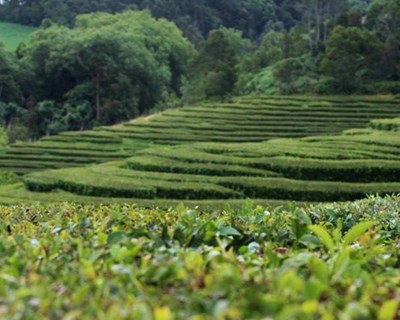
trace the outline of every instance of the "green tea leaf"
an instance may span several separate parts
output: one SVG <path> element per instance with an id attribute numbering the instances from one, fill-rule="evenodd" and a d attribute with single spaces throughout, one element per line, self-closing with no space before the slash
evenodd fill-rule
<path id="1" fill-rule="evenodd" d="M 318 225 L 310 225 L 312 226 L 308 226 L 309 230 L 313 232 L 326 247 L 330 252 L 333 252 L 334 248 L 334 242 L 332 238 L 329 234 L 326 228 L 322 226 Z"/>
<path id="2" fill-rule="evenodd" d="M 378 319 L 381 320 L 391 320 L 395 318 L 396 317 L 396 313 L 399 306 L 399 301 L 395 300 L 391 300 L 385 302 L 380 309 L 378 315 Z"/>
<path id="3" fill-rule="evenodd" d="M 345 236 L 343 240 L 344 245 L 348 245 L 354 242 L 358 237 L 362 235 L 369 229 L 376 224 L 372 221 L 366 221 L 364 222 L 359 223 L 351 228 Z"/>
<path id="4" fill-rule="evenodd" d="M 126 235 L 123 231 L 117 231 L 112 233 L 108 236 L 107 244 L 109 245 L 114 244 L 118 242 L 127 236 Z"/>
<path id="5" fill-rule="evenodd" d="M 333 267 L 334 265 L 335 279 L 339 279 L 346 270 L 350 262 L 350 259 L 351 247 L 344 247 L 342 250 L 335 259 Z"/>
<path id="6" fill-rule="evenodd" d="M 232 227 L 223 227 L 218 230 L 221 235 L 224 236 L 241 236 L 241 233 L 234 228 Z"/>

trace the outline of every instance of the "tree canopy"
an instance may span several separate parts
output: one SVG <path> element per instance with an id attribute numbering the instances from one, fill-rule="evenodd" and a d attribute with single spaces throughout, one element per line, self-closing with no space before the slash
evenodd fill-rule
<path id="1" fill-rule="evenodd" d="M 97 123 L 108 124 L 132 118 L 148 110 L 171 93 L 179 95 L 182 79 L 186 71 L 186 63 L 192 50 L 190 43 L 183 37 L 179 29 L 173 24 L 163 19 L 157 20 L 147 12 L 134 12 L 130 11 L 115 15 L 104 13 L 98 13 L 79 16 L 73 28 L 57 25 L 52 25 L 36 32 L 24 50 L 22 60 L 32 68 L 36 84 L 35 90 L 29 90 L 35 101 L 51 101 L 57 109 L 61 110 L 60 120 L 64 121 L 63 115 L 71 119 L 76 118 L 78 114 L 91 114 Z"/>

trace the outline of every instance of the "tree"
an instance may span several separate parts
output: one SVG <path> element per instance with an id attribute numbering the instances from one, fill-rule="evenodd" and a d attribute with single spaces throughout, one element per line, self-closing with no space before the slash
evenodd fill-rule
<path id="1" fill-rule="evenodd" d="M 291 94 L 298 93 L 294 87 L 293 83 L 301 76 L 303 70 L 303 66 L 300 60 L 295 58 L 289 58 L 280 61 L 276 64 L 274 72 L 274 79 L 281 83 L 280 88 L 281 92 L 287 94 Z"/>
<path id="2" fill-rule="evenodd" d="M 156 20 L 147 12 L 138 12 L 128 11 L 117 15 L 100 13 L 78 16 L 74 28 L 52 25 L 35 33 L 25 51 L 23 60 L 32 66 L 38 87 L 35 101 L 52 100 L 66 115 L 68 106 L 90 106 L 92 110 L 86 112 L 93 115 L 97 123 L 110 124 L 132 118 L 152 108 L 170 93 L 179 95 L 182 81 L 187 69 L 187 63 L 192 47 L 175 25 L 163 19 Z M 95 122 L 85 120 L 85 125 Z"/>
<path id="3" fill-rule="evenodd" d="M 380 62 L 382 44 L 375 34 L 367 30 L 356 27 L 346 28 L 339 25 L 333 32 L 327 43 L 327 47 L 321 63 L 321 70 L 324 74 L 333 78 L 336 82 L 339 89 L 345 92 L 353 92 L 361 88 L 363 84 L 376 78 Z"/>
<path id="4" fill-rule="evenodd" d="M 382 69 L 382 74 L 385 74 L 388 80 L 400 80 L 400 27 L 399 29 L 400 21 L 400 2 L 397 0 L 386 0 L 388 1 L 375 0 L 371 5 L 367 13 L 367 17 L 366 26 L 371 30 L 375 31 L 380 39 L 384 44 L 383 56 L 385 62 Z"/>
<path id="5" fill-rule="evenodd" d="M 61 132 L 67 130 L 67 127 L 64 118 L 64 110 L 58 105 L 53 101 L 46 100 L 39 103 L 37 107 L 37 112 L 40 119 L 40 127 L 42 131 L 41 133 L 47 136 Z"/>
<path id="6" fill-rule="evenodd" d="M 224 31 L 220 30 L 215 30 L 210 33 L 208 38 L 202 45 L 200 49 L 199 54 L 195 62 L 194 68 L 205 78 L 205 91 L 206 97 L 218 97 L 223 98 L 233 90 L 237 77 L 236 71 L 235 69 L 237 61 L 236 55 L 233 47 Z"/>
<path id="7" fill-rule="evenodd" d="M 3 121 L 4 126 L 8 132 L 12 129 L 13 123 L 16 118 L 21 116 L 25 114 L 25 110 L 15 103 L 13 102 L 6 103 L 2 102 L 0 102 L 0 116 Z"/>
<path id="8" fill-rule="evenodd" d="M 78 130 L 82 131 L 88 129 L 90 125 L 93 120 L 92 108 L 89 101 L 82 101 L 77 105 L 72 105 L 68 104 L 66 105 L 67 115 L 65 116 L 65 120 L 70 130 Z"/>
<path id="9" fill-rule="evenodd" d="M 22 97 L 20 86 L 18 82 L 18 66 L 15 58 L 11 54 L 7 53 L 0 43 L 0 102 L 20 102 Z"/>

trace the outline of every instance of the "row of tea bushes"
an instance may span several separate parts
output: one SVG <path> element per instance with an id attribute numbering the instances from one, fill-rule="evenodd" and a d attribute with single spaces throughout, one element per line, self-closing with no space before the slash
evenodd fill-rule
<path id="1" fill-rule="evenodd" d="M 395 118 L 393 119 L 388 119 L 372 120 L 370 124 L 370 127 L 377 130 L 394 131 L 400 131 L 400 118 Z"/>

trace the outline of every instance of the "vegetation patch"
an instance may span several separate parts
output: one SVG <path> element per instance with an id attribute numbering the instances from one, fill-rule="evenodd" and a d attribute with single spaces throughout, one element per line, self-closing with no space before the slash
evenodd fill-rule
<path id="1" fill-rule="evenodd" d="M 27 42 L 30 34 L 36 30 L 36 28 L 30 27 L 25 25 L 10 23 L 0 22 L 0 40 L 5 46 L 8 51 L 13 51 L 17 49 L 19 45 L 23 42 Z"/>
<path id="2" fill-rule="evenodd" d="M 86 202 L 88 196 L 95 202 L 101 199 L 165 199 L 174 203 L 178 200 L 193 200 L 244 199 L 248 197 L 267 200 L 330 201 L 361 199 L 368 194 L 390 194 L 400 192 L 400 186 L 397 178 L 400 173 L 400 143 L 398 132 L 390 130 L 374 130 L 374 123 L 395 122 L 397 118 L 382 120 L 388 113 L 398 117 L 400 109 L 394 98 L 370 97 L 274 97 L 252 96 L 239 98 L 229 103 L 208 104 L 168 111 L 152 116 L 145 121 L 134 121 L 114 127 L 100 127 L 95 130 L 69 133 L 46 137 L 35 143 L 14 144 L 0 156 L 0 168 L 22 175 L 26 191 L 19 190 L 11 197 L 16 200 L 27 198 L 27 193 L 41 200 L 59 199 L 58 190 L 65 192 L 73 199 Z M 6 198 L 10 196 L 9 190 L 1 187 L 0 197 Z M 368 129 L 368 121 L 372 116 L 374 120 Z"/>
<path id="3" fill-rule="evenodd" d="M 400 202 L 396 197 L 379 198 L 375 197 L 353 203 L 319 205 L 305 208 L 292 205 L 288 209 L 254 206 L 247 202 L 239 209 L 226 208 L 220 211 L 198 211 L 180 206 L 171 210 L 145 209 L 127 205 L 105 205 L 79 206 L 71 204 L 0 207 L 1 276 L 0 295 L 2 302 L 1 317 L 50 318 L 70 317 L 120 319 L 177 319 L 200 318 L 261 319 L 350 318 L 393 319 L 399 316 L 399 303 L 395 297 L 399 294 L 399 252 L 397 248 Z"/>

